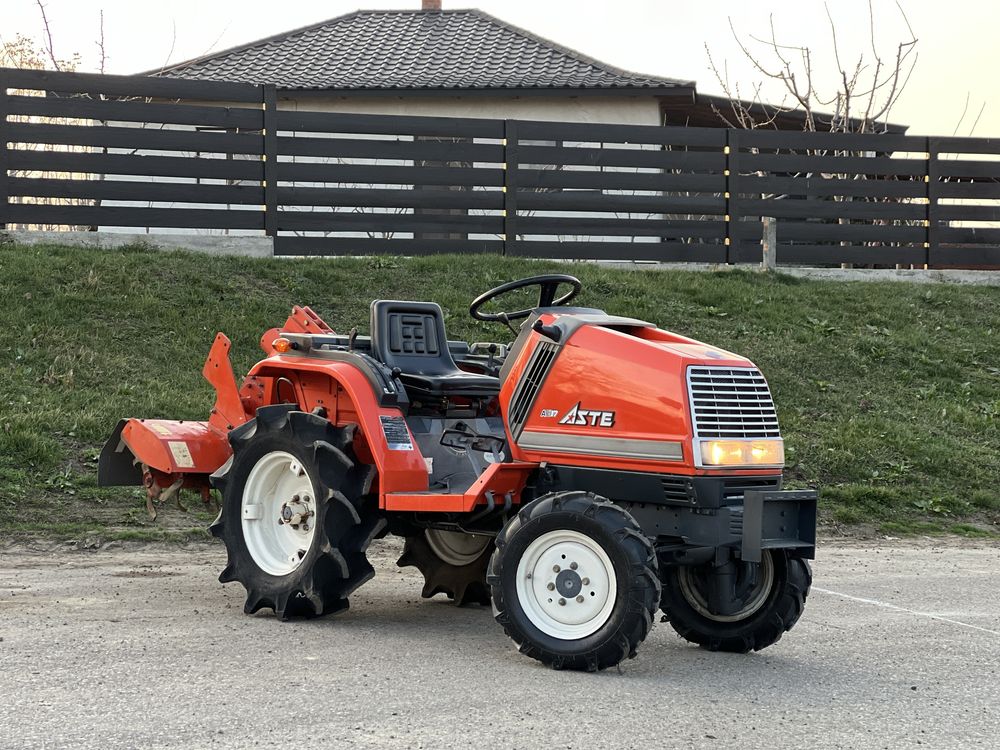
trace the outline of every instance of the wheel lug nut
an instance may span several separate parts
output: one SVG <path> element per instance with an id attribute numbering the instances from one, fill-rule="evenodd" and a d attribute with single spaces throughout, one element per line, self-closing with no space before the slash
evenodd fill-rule
<path id="1" fill-rule="evenodd" d="M 578 566 L 579 565 L 575 562 L 571 562 L 570 567 L 573 570 L 577 570 Z"/>
<path id="2" fill-rule="evenodd" d="M 553 582 L 549 582 L 547 585 L 547 589 L 550 591 L 554 590 L 555 589 L 555 585 Z"/>
<path id="3" fill-rule="evenodd" d="M 584 602 L 584 598 L 582 595 L 578 595 L 575 600 L 579 603 L 583 603 Z"/>
<path id="4" fill-rule="evenodd" d="M 589 578 L 583 578 L 581 582 L 583 584 L 582 585 L 586 586 L 590 584 L 590 582 Z"/>
<path id="5" fill-rule="evenodd" d="M 553 568 L 553 572 L 558 573 L 559 573 L 561 569 L 559 565 L 554 565 Z"/>
<path id="6" fill-rule="evenodd" d="M 559 601 L 559 605 L 563 606 L 566 604 L 566 600 L 564 598 L 560 598 Z"/>

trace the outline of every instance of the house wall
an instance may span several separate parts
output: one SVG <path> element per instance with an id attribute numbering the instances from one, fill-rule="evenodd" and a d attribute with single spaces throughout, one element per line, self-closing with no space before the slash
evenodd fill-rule
<path id="1" fill-rule="evenodd" d="M 589 96 L 570 97 L 538 96 L 519 97 L 483 96 L 465 97 L 423 95 L 410 97 L 370 96 L 334 97 L 314 96 L 280 99 L 278 105 L 283 109 L 394 115 L 462 117 L 497 119 L 513 119 L 594 123 L 657 125 L 661 124 L 659 101 L 655 97 Z"/>

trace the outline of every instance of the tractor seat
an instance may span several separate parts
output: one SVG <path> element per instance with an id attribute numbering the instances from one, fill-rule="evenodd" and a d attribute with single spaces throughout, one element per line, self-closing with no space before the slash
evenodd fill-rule
<path id="1" fill-rule="evenodd" d="M 390 368 L 400 368 L 399 378 L 407 390 L 434 397 L 458 397 L 478 398 L 496 396 L 499 392 L 499 378 L 464 371 L 458 368 L 449 350 L 442 310 L 437 303 L 390 300 L 374 300 L 371 306 L 371 342 L 374 355 Z"/>

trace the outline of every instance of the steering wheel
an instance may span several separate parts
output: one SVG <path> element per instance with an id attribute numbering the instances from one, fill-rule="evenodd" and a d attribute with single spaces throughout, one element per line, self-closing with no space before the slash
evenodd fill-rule
<path id="1" fill-rule="evenodd" d="M 476 320 L 491 322 L 498 321 L 503 323 L 528 318 L 535 309 L 564 305 L 576 297 L 582 288 L 581 282 L 575 277 L 564 274 L 546 274 L 513 281 L 498 286 L 482 294 L 471 303 L 469 313 Z M 539 303 L 535 307 L 511 312 L 485 313 L 480 309 L 487 303 L 511 291 L 539 285 Z M 569 284 L 573 288 L 561 297 L 555 298 L 560 284 Z"/>

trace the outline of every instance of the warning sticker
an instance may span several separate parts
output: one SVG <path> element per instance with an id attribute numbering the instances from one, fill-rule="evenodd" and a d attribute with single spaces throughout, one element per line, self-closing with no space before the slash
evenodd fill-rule
<path id="1" fill-rule="evenodd" d="M 404 420 L 402 417 L 388 416 L 380 416 L 383 432 L 390 450 L 408 451 L 412 451 L 413 447 L 408 429 Z"/>
<path id="2" fill-rule="evenodd" d="M 159 434 L 166 436 L 170 436 L 172 434 L 169 428 L 162 424 L 158 423 L 151 423 L 150 426 L 153 430 Z"/>
<path id="3" fill-rule="evenodd" d="M 182 441 L 168 441 L 168 445 L 175 463 L 178 468 L 193 468 L 195 464 L 189 449 L 186 443 Z"/>

